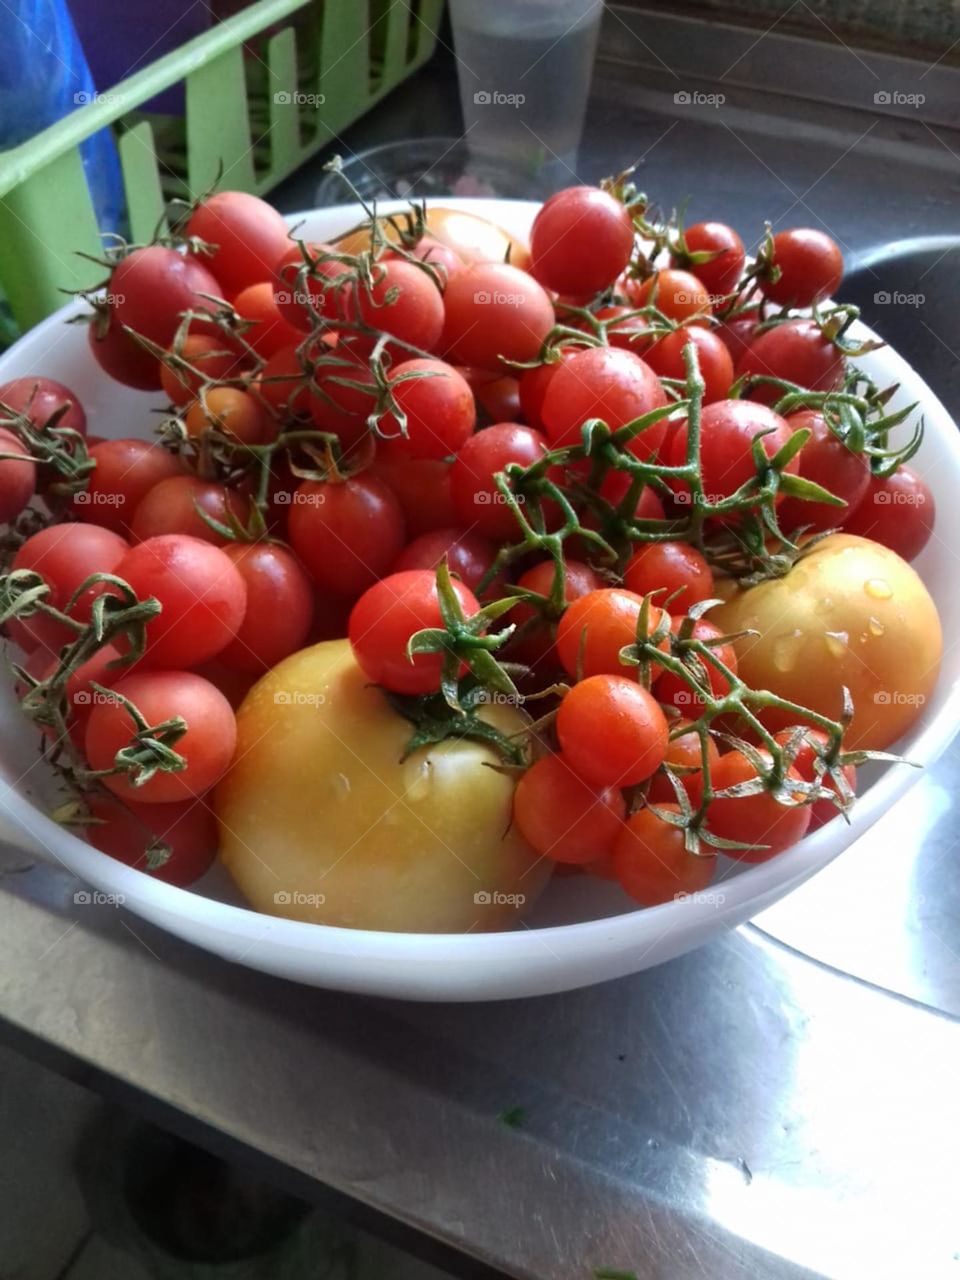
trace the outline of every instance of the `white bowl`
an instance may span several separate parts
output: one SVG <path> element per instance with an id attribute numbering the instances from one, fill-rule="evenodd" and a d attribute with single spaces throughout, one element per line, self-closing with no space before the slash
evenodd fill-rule
<path id="1" fill-rule="evenodd" d="M 670 959 L 745 921 L 808 879 L 864 834 L 916 781 L 919 770 L 900 764 L 878 772 L 855 806 L 850 825 L 835 820 L 771 862 L 746 868 L 726 863 L 712 894 L 640 911 L 614 886 L 580 877 L 555 878 L 526 928 L 500 934 L 420 935 L 350 930 L 265 917 L 238 905 L 223 877 L 213 873 L 196 892 L 168 886 L 111 859 L 51 821 L 43 810 L 52 793 L 44 767 L 38 763 L 34 734 L 20 716 L 9 680 L 0 687 L 0 808 L 10 841 L 66 868 L 105 894 L 116 895 L 126 908 L 178 936 L 243 965 L 313 985 L 391 997 L 446 1001 L 524 997 L 561 991 L 626 975 Z M 879 382 L 901 384 L 894 404 L 921 402 L 927 431 L 917 462 L 934 491 L 938 505 L 938 530 L 917 564 L 940 609 L 947 642 L 939 685 L 918 724 L 900 746 L 901 753 L 920 765 L 931 765 L 953 738 L 960 714 L 960 601 L 954 548 L 960 547 L 960 436 L 945 409 L 915 372 L 894 352 L 883 348 L 860 361 Z M 90 356 L 83 327 L 64 324 L 79 309 L 71 304 L 39 325 L 0 358 L 0 382 L 19 375 L 44 373 L 74 388 L 87 410 L 93 432 L 108 436 L 149 435 L 159 397 L 123 389 L 101 373 Z M 525 236 L 537 206 L 519 202 L 448 200 L 443 204 L 474 210 Z M 322 240 L 359 220 L 356 208 L 319 210 L 291 220 L 306 238 Z"/>

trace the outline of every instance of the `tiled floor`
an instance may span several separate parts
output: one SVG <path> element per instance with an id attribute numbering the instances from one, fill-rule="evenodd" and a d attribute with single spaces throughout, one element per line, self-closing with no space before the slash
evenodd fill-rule
<path id="1" fill-rule="evenodd" d="M 89 1139 L 89 1128 L 103 1112 L 103 1103 L 94 1095 L 6 1049 L 0 1048 L 0 1231 L 0 1280 L 178 1280 L 195 1280 L 220 1274 L 233 1280 L 301 1280 L 298 1266 L 292 1266 L 280 1277 L 273 1266 L 261 1271 L 256 1267 L 196 1268 L 171 1262 L 160 1269 L 147 1269 L 136 1257 L 117 1248 L 94 1229 L 73 1168 L 81 1138 Z M 317 1271 L 318 1256 L 311 1254 L 310 1279 L 321 1273 L 328 1280 L 448 1280 L 448 1276 L 349 1228 L 332 1223 L 332 1231 L 353 1257 L 353 1264 L 339 1263 Z M 319 1232 L 326 1240 L 330 1233 L 324 1224 Z"/>

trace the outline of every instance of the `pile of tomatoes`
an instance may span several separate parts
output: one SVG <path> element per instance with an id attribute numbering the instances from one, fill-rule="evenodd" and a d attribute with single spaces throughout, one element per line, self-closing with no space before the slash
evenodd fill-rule
<path id="1" fill-rule="evenodd" d="M 730 226 L 654 219 L 647 202 L 624 179 L 561 191 L 540 208 L 527 246 L 474 214 L 429 209 L 369 220 L 331 245 L 300 241 L 269 204 L 238 192 L 215 193 L 188 211 L 171 239 L 113 254 L 88 328 L 91 356 L 118 383 L 162 395 L 169 408 L 154 440 L 94 435 L 71 389 L 39 374 L 0 386 L 0 520 L 10 528 L 0 616 L 14 646 L 22 699 L 80 793 L 79 820 L 96 846 L 178 884 L 193 882 L 217 852 L 214 789 L 230 768 L 237 742 L 235 711 L 257 679 L 308 645 L 348 634 L 356 663 L 414 725 L 428 703 L 443 736 L 482 736 L 485 699 L 513 700 L 529 728 L 499 746 L 517 777 L 513 820 L 535 854 L 617 879 L 637 901 L 650 905 L 709 885 L 719 853 L 757 862 L 781 851 L 852 802 L 858 750 L 889 745 L 882 730 L 843 740 L 850 717 L 836 680 L 806 718 L 787 694 L 761 707 L 743 678 L 742 598 L 828 546 L 837 527 L 910 560 L 923 548 L 934 524 L 931 491 L 907 462 L 920 439 L 894 450 L 885 392 L 855 373 L 850 308 L 828 306 L 844 269 L 838 246 L 820 230 L 769 231 L 752 260 Z"/>

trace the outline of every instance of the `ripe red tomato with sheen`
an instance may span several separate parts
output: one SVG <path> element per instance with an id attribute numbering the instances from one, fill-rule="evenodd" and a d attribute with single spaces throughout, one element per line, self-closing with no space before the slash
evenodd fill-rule
<path id="1" fill-rule="evenodd" d="M 206 793 L 228 769 L 236 746 L 236 721 L 228 700 L 208 681 L 190 672 L 159 670 L 132 674 L 114 684 L 113 691 L 135 705 L 151 727 L 180 715 L 189 727 L 173 748 L 185 760 L 185 768 L 176 772 L 159 772 L 138 788 L 126 774 L 106 775 L 102 784 L 126 801 L 163 804 L 187 801 Z M 85 754 L 92 769 L 103 770 L 113 767 L 118 751 L 129 746 L 136 732 L 136 723 L 125 705 L 118 698 L 100 701 L 90 714 L 85 735 Z"/>
<path id="2" fill-rule="evenodd" d="M 799 475 L 816 483 L 843 500 L 844 506 L 790 497 L 784 500 L 778 513 L 778 520 L 782 529 L 788 533 L 805 525 L 817 532 L 840 526 L 860 504 L 870 485 L 870 469 L 867 457 L 851 450 L 828 424 L 821 413 L 813 410 L 805 410 L 787 417 L 786 421 L 792 430 L 808 429 L 813 432 L 799 454 Z"/>
<path id="3" fill-rule="evenodd" d="M 651 907 L 703 891 L 711 884 L 716 867 L 716 857 L 705 850 L 697 855 L 686 851 L 683 829 L 671 823 L 648 808 L 642 808 L 628 818 L 616 841 L 611 860 L 614 877 L 628 894 L 643 906 Z M 667 802 L 657 806 L 668 813 L 679 816 L 681 811 L 675 802 Z"/>
<path id="4" fill-rule="evenodd" d="M 613 283 L 629 263 L 634 243 L 634 231 L 630 213 L 622 203 L 607 192 L 595 187 L 579 186 L 558 192 L 545 202 L 534 220 L 530 235 L 531 274 L 546 287 L 559 293 L 592 296 Z"/>
<path id="5" fill-rule="evenodd" d="M 742 240 L 735 230 L 724 223 L 709 221 L 696 224 L 685 230 L 684 237 L 687 254 L 674 254 L 671 260 L 672 266 L 691 270 L 712 296 L 730 295 L 735 289 L 743 272 L 746 254 Z M 708 261 L 697 262 L 688 255 L 710 253 L 716 255 Z"/>
<path id="6" fill-rule="evenodd" d="M 602 674 L 633 674 L 636 669 L 621 662 L 620 652 L 624 647 L 635 644 L 643 597 L 623 588 L 601 588 L 575 599 L 565 612 L 558 625 L 556 646 L 563 668 L 570 675 L 576 678 L 581 665 L 583 677 Z M 653 633 L 665 613 L 657 606 L 651 603 L 648 614 L 648 635 Z"/>
<path id="7" fill-rule="evenodd" d="M 336 260 L 337 249 L 324 243 L 308 243 L 306 258 L 299 244 L 293 243 L 277 264 L 275 274 L 274 297 L 279 313 L 289 324 L 307 334 L 314 325 L 314 312 L 330 321 L 347 314 L 354 285 L 347 266 Z"/>
<path id="8" fill-rule="evenodd" d="M 729 349 L 735 368 L 755 337 L 757 327 L 761 321 L 761 313 L 757 307 L 747 309 L 720 323 L 715 331 Z"/>
<path id="9" fill-rule="evenodd" d="M 660 706 L 649 691 L 629 675 L 599 674 L 580 681 L 564 696 L 557 714 L 556 729 L 561 750 L 569 765 L 582 777 L 596 786 L 626 787 L 635 785 L 650 777 L 663 761 L 668 743 L 668 726 Z"/>
<path id="10" fill-rule="evenodd" d="M 442 361 L 420 358 L 401 362 L 391 370 L 389 381 L 393 398 L 400 411 L 406 415 L 405 436 L 402 432 L 401 422 L 393 412 L 383 415 L 378 425 L 379 431 L 395 445 L 397 454 L 417 458 L 443 459 L 455 453 L 473 433 L 476 420 L 476 407 L 472 390 L 463 376 L 452 366 Z"/>
<path id="11" fill-rule="evenodd" d="M 25 509 L 35 494 L 37 479 L 36 467 L 27 450 L 13 433 L 0 428 L 0 454 L 12 454 L 17 456 L 0 458 L 0 523 L 10 523 Z"/>
<path id="12" fill-rule="evenodd" d="M 200 512 L 229 527 L 232 517 L 243 525 L 250 517 L 250 499 L 236 491 L 214 482 L 206 482 L 193 475 L 175 475 L 161 481 L 152 487 L 136 506 L 131 525 L 131 535 L 136 542 L 165 534 L 184 534 L 217 545 L 229 541 L 208 524 Z"/>
<path id="13" fill-rule="evenodd" d="M 442 295 L 428 272 L 414 263 L 401 259 L 385 259 L 374 265 L 372 287 L 358 283 L 350 295 L 344 295 L 344 314 L 350 321 L 357 321 L 422 350 L 431 351 L 437 349 L 444 326 L 444 303 Z M 371 350 L 375 340 L 365 336 L 353 338 L 358 349 Z M 399 345 L 389 345 L 395 359 L 404 359 L 406 354 Z"/>
<path id="14" fill-rule="evenodd" d="M 596 347 L 578 352 L 561 363 L 548 384 L 542 407 L 544 429 L 554 448 L 578 444 L 583 423 L 590 418 L 600 418 L 613 431 L 668 402 L 655 372 L 639 357 L 618 348 Z M 662 442 L 666 429 L 665 419 L 649 427 L 631 442 L 631 452 L 642 458 L 653 457 Z"/>
<path id="15" fill-rule="evenodd" d="M 405 251 L 438 270 L 445 281 L 463 266 L 463 259 L 454 249 L 429 234 L 424 234 L 416 245 Z M 404 256 L 394 249 L 387 249 L 380 260 L 385 261 Z"/>
<path id="16" fill-rule="evenodd" d="M 833 239 L 820 230 L 796 228 L 778 232 L 773 238 L 773 262 L 781 270 L 777 282 L 761 279 L 761 289 L 767 299 L 782 306 L 808 307 L 833 295 L 839 286 L 842 279 L 844 266 L 841 251 Z"/>
<path id="17" fill-rule="evenodd" d="M 628 282 L 627 291 L 629 300 L 637 307 L 655 306 L 664 316 L 678 323 L 710 314 L 712 309 L 709 292 L 697 276 L 687 271 L 666 268 L 656 272 L 645 280 Z"/>
<path id="18" fill-rule="evenodd" d="M 219 653 L 218 662 L 230 670 L 258 675 L 270 669 L 306 644 L 314 616 L 314 590 L 309 576 L 291 551 L 279 543 L 260 542 L 251 544 L 235 543 L 227 546 L 222 553 L 232 564 L 243 581 L 246 591 L 246 609 L 234 636 Z"/>
<path id="19" fill-rule="evenodd" d="M 538 358 L 543 342 L 555 322 L 553 305 L 541 285 L 524 271 L 504 263 L 479 263 L 466 266 L 449 281 L 444 295 L 445 321 L 441 349 L 456 363 L 505 372 L 503 360 L 530 361 Z"/>
<path id="20" fill-rule="evenodd" d="M 901 466 L 893 475 L 884 479 L 871 477 L 866 492 L 858 504 L 843 520 L 843 531 L 874 540 L 894 551 L 907 561 L 914 559 L 924 548 L 932 535 L 935 521 L 935 502 L 933 494 L 926 482 L 910 466 Z"/>
<path id="21" fill-rule="evenodd" d="M 71 510 L 76 519 L 89 523 L 95 523 L 130 538 L 133 517 L 138 505 L 152 488 L 163 480 L 183 474 L 183 464 L 180 458 L 161 446 L 142 439 L 125 438 L 99 442 L 89 447 L 89 456 L 96 464 L 95 470 L 91 473 L 85 490 L 74 497 Z"/>
<path id="22" fill-rule="evenodd" d="M 838 389 L 844 381 L 845 358 L 832 342 L 824 337 L 819 327 L 813 320 L 788 320 L 756 336 L 741 357 L 737 366 L 737 376 L 753 375 L 785 379 L 809 390 L 828 391 Z M 765 403 L 775 404 L 785 392 L 775 385 L 759 384 L 749 389 L 750 398 Z"/>
<path id="23" fill-rule="evenodd" d="M 161 365 L 155 357 L 124 330 L 123 323 L 113 308 L 109 308 L 102 323 L 95 320 L 88 325 L 88 341 L 91 352 L 98 366 L 114 380 L 134 389 L 148 391 L 161 389 Z"/>
<path id="24" fill-rule="evenodd" d="M 87 578 L 98 573 L 113 573 L 128 549 L 128 543 L 112 530 L 89 524 L 60 524 L 47 527 L 28 538 L 18 549 L 12 561 L 11 571 L 30 570 L 39 574 L 50 587 L 45 603 L 65 612 L 72 597 Z M 30 617 L 11 621 L 8 625 L 9 636 L 28 652 L 41 646 L 55 654 L 76 636 L 76 632 L 58 620 L 39 612 Z M 106 588 L 92 587 L 79 596 L 69 615 L 79 622 L 88 623 L 94 599 Z"/>
<path id="25" fill-rule="evenodd" d="M 758 475 L 752 451 L 753 438 L 760 437 L 763 451 L 769 459 L 790 439 L 792 432 L 785 420 L 765 405 L 741 400 L 722 400 L 704 407 L 701 418 L 701 477 L 703 492 L 708 503 L 717 503 L 731 496 L 742 486 Z M 683 423 L 672 437 L 670 444 L 670 461 L 673 466 L 682 466 L 686 459 L 688 437 L 687 424 Z M 799 463 L 796 455 L 785 467 L 786 472 L 796 473 Z M 685 486 L 677 491 L 685 497 Z"/>
<path id="26" fill-rule="evenodd" d="M 429 693 L 439 689 L 443 655 L 430 653 L 408 656 L 407 647 L 412 636 L 422 629 L 442 627 L 442 622 L 435 573 L 429 569 L 416 569 L 391 574 L 367 590 L 356 603 L 350 615 L 348 633 L 354 655 L 363 672 L 373 681 L 394 692 L 412 694 Z M 453 589 L 467 618 L 479 612 L 480 606 L 473 593 L 462 583 L 452 578 Z"/>
<path id="27" fill-rule="evenodd" d="M 521 413 L 526 422 L 533 426 L 542 427 L 542 411 L 545 395 L 551 379 L 562 361 L 567 359 L 582 348 L 576 347 L 559 348 L 560 360 L 546 364 L 542 364 L 523 370 L 519 377 L 519 394 Z"/>
<path id="28" fill-rule="evenodd" d="M 456 527 L 450 527 L 429 532 L 410 541 L 390 569 L 393 574 L 410 570 L 434 570 L 445 557 L 451 574 L 456 576 L 473 592 L 493 564 L 497 551 L 495 545 L 481 534 Z"/>
<path id="29" fill-rule="evenodd" d="M 468 528 L 475 528 L 488 538 L 510 540 L 520 536 L 516 518 L 494 482 L 494 476 L 513 462 L 526 468 L 539 459 L 549 447 L 545 437 L 535 429 L 512 423 L 501 423 L 485 429 L 470 437 L 457 454 L 451 470 L 451 488 L 455 510 L 461 522 Z"/>
<path id="30" fill-rule="evenodd" d="M 242 319 L 251 322 L 250 327 L 244 330 L 244 338 L 265 360 L 285 347 L 296 347 L 303 339 L 303 333 L 292 325 L 280 312 L 274 294 L 274 287 L 271 280 L 264 280 L 244 287 L 233 299 L 233 308 Z"/>
<path id="31" fill-rule="evenodd" d="M 303 482 L 293 495 L 289 513 L 289 537 L 295 551 L 317 585 L 324 589 L 347 596 L 358 594 L 387 572 L 404 546 L 405 534 L 402 510 L 395 495 L 382 480 L 365 473 L 338 483 Z"/>
<path id="32" fill-rule="evenodd" d="M 87 798 L 90 815 L 97 820 L 82 829 L 88 842 L 100 851 L 161 881 L 183 887 L 191 885 L 207 871 L 215 859 L 218 845 L 218 833 L 214 812 L 203 799 L 166 804 L 152 804 L 121 800 L 117 797 L 95 794 Z M 168 859 L 152 867 L 146 851 L 150 843 L 162 843 L 170 849 Z"/>
<path id="33" fill-rule="evenodd" d="M 247 586 L 232 558 L 219 548 L 191 537 L 174 534 L 150 538 L 129 550 L 117 566 L 116 573 L 130 585 L 139 598 L 156 597 L 163 611 L 146 624 L 146 650 L 140 664 L 155 667 L 184 668 L 195 666 L 217 655 L 237 634 L 247 610 Z"/>
<path id="34" fill-rule="evenodd" d="M 28 375 L 14 379 L 0 385 L 0 405 L 26 416 L 34 426 L 44 427 L 55 414 L 66 406 L 65 411 L 56 423 L 58 427 L 75 431 L 82 435 L 86 434 L 87 422 L 84 408 L 74 393 L 62 383 L 48 377 Z"/>
<path id="35" fill-rule="evenodd" d="M 229 293 L 234 294 L 250 285 L 271 280 L 278 263 L 290 246 L 288 230 L 283 216 L 269 204 L 255 195 L 237 191 L 222 191 L 207 197 L 196 206 L 185 227 L 185 235 L 198 238 L 214 248 L 212 253 L 202 252 L 198 260 L 211 270 Z"/>
<path id="36" fill-rule="evenodd" d="M 656 598 L 661 605 L 675 593 L 679 593 L 669 606 L 679 611 L 687 611 L 694 603 L 711 598 L 714 593 L 713 574 L 702 553 L 690 544 L 678 541 L 650 542 L 639 547 L 625 566 L 623 575 L 624 585 L 630 590 L 642 596 L 655 591 L 663 592 Z"/>
<path id="37" fill-rule="evenodd" d="M 658 377 L 676 379 L 684 384 L 687 376 L 684 355 L 687 346 L 692 343 L 696 349 L 699 370 L 705 385 L 703 403 L 710 403 L 728 397 L 734 378 L 734 364 L 728 348 L 716 332 L 698 325 L 680 327 L 650 346 L 643 356 Z"/>
<path id="38" fill-rule="evenodd" d="M 645 357 L 652 340 L 651 335 L 651 326 L 654 322 L 644 316 L 636 314 L 635 308 L 618 304 L 600 308 L 594 313 L 596 319 L 605 322 L 607 339 L 610 346 L 621 348 Z M 593 328 L 585 322 L 582 326 L 586 332 L 591 332 Z"/>
<path id="39" fill-rule="evenodd" d="M 611 846 L 621 827 L 625 814 L 625 803 L 619 788 L 595 787 L 578 775 L 563 754 L 546 756 L 535 762 L 520 778 L 514 796 L 514 821 L 525 838 L 538 853 L 562 863 L 583 864 L 595 860 Z"/>
<path id="40" fill-rule="evenodd" d="M 459 370 L 470 386 L 477 405 L 491 422 L 516 421 L 522 417 L 518 378 L 508 374 L 501 374 L 488 370 L 474 370 L 462 365 Z"/>
<path id="41" fill-rule="evenodd" d="M 113 314 L 118 322 L 166 349 L 170 347 L 185 311 L 213 312 L 217 306 L 204 295 L 220 298 L 223 292 L 218 281 L 209 269 L 196 259 L 160 244 L 133 250 L 114 267 L 109 285 Z"/>
<path id="42" fill-rule="evenodd" d="M 196 441 L 213 428 L 243 444 L 258 445 L 276 437 L 278 424 L 252 393 L 239 388 L 215 386 L 206 391 L 203 396 L 190 407 L 183 419 L 188 433 Z"/>
<path id="43" fill-rule="evenodd" d="M 765 790 L 756 794 L 738 797 L 721 797 L 711 800 L 707 812 L 707 828 L 713 835 L 750 845 L 755 848 L 724 851 L 727 856 L 737 861 L 752 863 L 764 862 L 798 842 L 807 831 L 811 820 L 810 805 L 782 805 L 769 792 Z M 710 771 L 711 783 L 714 791 L 721 791 L 755 779 L 758 775 L 757 770 L 747 757 L 737 750 L 722 755 Z M 694 775 L 691 781 L 692 801 L 698 805 L 703 797 L 702 775 Z M 798 771 L 792 767 L 787 774 L 788 779 L 802 780 Z"/>

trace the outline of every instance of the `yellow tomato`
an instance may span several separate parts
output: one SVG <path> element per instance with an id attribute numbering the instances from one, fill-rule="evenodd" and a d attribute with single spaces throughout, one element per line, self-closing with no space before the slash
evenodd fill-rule
<path id="1" fill-rule="evenodd" d="M 751 687 L 768 690 L 835 719 L 841 714 L 843 686 L 849 688 L 855 714 L 844 741 L 848 748 L 885 749 L 903 735 L 920 715 L 936 684 L 942 649 L 941 626 L 936 606 L 916 572 L 894 552 L 867 539 L 836 533 L 819 543 L 784 576 L 738 593 L 709 615 L 726 633 L 748 628 L 758 632 L 735 641 L 740 674 Z M 789 713 L 766 712 L 763 721 L 776 730 L 796 721 Z"/>
<path id="2" fill-rule="evenodd" d="M 289 657 L 256 685 L 238 711 L 238 744 L 234 767 L 217 789 L 215 807 L 221 827 L 221 857 L 244 895 L 257 910 L 298 920 L 356 928 L 424 932 L 484 931 L 506 927 L 530 907 L 550 875 L 550 866 L 536 856 L 511 823 L 514 779 L 489 765 L 499 763 L 495 751 L 480 742 L 447 740 L 399 760 L 413 728 L 357 668 L 347 641 L 327 641 Z M 485 718 L 510 734 L 526 724 L 523 713 L 508 705 L 484 707 Z"/>
<path id="3" fill-rule="evenodd" d="M 465 263 L 504 262 L 509 248 L 509 260 L 512 265 L 525 270 L 529 267 L 530 255 L 526 245 L 492 222 L 475 214 L 441 207 L 427 207 L 426 226 L 429 233 L 439 241 L 453 250 Z M 369 231 L 359 230 L 339 241 L 337 248 L 343 253 L 356 254 L 370 247 Z M 386 219 L 381 219 L 381 225 L 388 239 L 395 242 L 399 236 Z"/>

